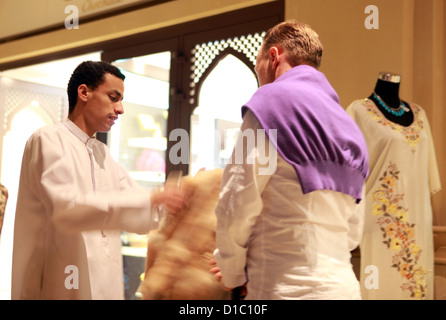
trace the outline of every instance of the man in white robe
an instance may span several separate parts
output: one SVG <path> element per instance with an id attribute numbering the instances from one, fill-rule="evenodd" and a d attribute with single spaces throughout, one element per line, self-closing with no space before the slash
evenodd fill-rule
<path id="1" fill-rule="evenodd" d="M 217 216 L 215 266 L 210 271 L 222 280 L 222 286 L 228 290 L 240 287 L 246 287 L 246 299 L 264 300 L 271 299 L 360 299 L 360 289 L 350 261 L 350 251 L 357 247 L 362 236 L 363 212 L 359 203 L 363 195 L 364 182 L 368 174 L 368 161 L 367 146 L 359 128 L 340 105 L 337 94 L 319 68 L 322 54 L 322 45 L 317 35 L 309 26 L 293 21 L 279 24 L 268 31 L 257 58 L 256 69 L 260 87 L 249 101 L 242 107 L 243 121 L 231 161 L 224 170 L 219 201 L 216 210 Z"/>
<path id="2" fill-rule="evenodd" d="M 121 230 L 143 234 L 156 227 L 158 219 L 155 208 L 164 203 L 172 211 L 178 210 L 182 205 L 184 197 L 179 191 L 167 190 L 151 193 L 135 184 L 123 168 L 112 159 L 107 146 L 93 137 L 96 132 L 107 132 L 123 112 L 124 77 L 118 69 L 108 63 L 87 61 L 79 65 L 73 73 L 68 85 L 69 107 L 68 119 L 61 123 L 39 129 L 28 140 L 23 157 L 15 221 L 12 275 L 12 299 L 124 299 L 123 274 L 120 234 Z"/>

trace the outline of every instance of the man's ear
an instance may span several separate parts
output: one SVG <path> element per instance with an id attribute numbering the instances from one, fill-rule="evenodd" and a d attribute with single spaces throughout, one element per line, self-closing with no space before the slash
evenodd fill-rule
<path id="1" fill-rule="evenodd" d="M 277 67 L 280 62 L 282 53 L 279 47 L 275 46 L 272 46 L 269 51 L 269 56 L 271 64 L 271 67 L 272 65 L 275 70 Z"/>
<path id="2" fill-rule="evenodd" d="M 90 90 L 89 89 L 87 85 L 83 84 L 81 84 L 78 88 L 78 97 L 81 101 L 86 102 L 88 99 Z"/>

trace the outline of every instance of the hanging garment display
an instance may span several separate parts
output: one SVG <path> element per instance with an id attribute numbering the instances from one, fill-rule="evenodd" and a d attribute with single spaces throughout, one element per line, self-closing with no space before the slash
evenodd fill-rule
<path id="1" fill-rule="evenodd" d="M 434 289 L 434 264 L 431 195 L 441 189 L 433 141 L 427 116 L 422 107 L 414 103 L 408 103 L 400 100 L 398 96 L 400 77 L 396 75 L 381 73 L 374 92 L 369 98 L 355 101 L 348 106 L 347 111 L 354 119 L 361 129 L 367 142 L 370 159 L 370 174 L 366 182 L 366 215 L 363 238 L 360 246 L 361 258 L 361 292 L 363 299 L 433 299 Z"/>

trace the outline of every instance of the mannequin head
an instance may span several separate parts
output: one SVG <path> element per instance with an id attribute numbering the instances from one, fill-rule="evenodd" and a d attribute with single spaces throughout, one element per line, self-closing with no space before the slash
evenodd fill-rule
<path id="1" fill-rule="evenodd" d="M 378 79 L 375 88 L 374 92 L 382 98 L 389 105 L 394 108 L 398 108 L 400 104 L 399 92 L 399 88 L 401 79 L 401 76 L 393 73 L 387 72 L 379 72 Z"/>
<path id="2" fill-rule="evenodd" d="M 408 126 L 414 121 L 414 116 L 412 111 L 406 102 L 405 107 L 409 109 L 401 116 L 395 116 L 386 111 L 380 104 L 378 100 L 379 99 L 383 102 L 389 107 L 397 110 L 401 107 L 402 102 L 399 96 L 399 89 L 400 85 L 401 77 L 400 75 L 388 72 L 380 72 L 378 78 L 377 82 L 375 86 L 374 93 L 369 97 L 381 111 L 386 117 L 389 120 L 404 126 Z M 379 96 L 377 98 L 375 94 Z"/>
<path id="3" fill-rule="evenodd" d="M 395 83 L 400 83 L 401 77 L 400 75 L 395 74 L 388 72 L 380 72 L 378 79 L 388 82 Z"/>

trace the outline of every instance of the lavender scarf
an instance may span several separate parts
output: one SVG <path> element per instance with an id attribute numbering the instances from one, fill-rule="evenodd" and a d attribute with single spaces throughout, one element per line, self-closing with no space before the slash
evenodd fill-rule
<path id="1" fill-rule="evenodd" d="M 242 107 L 242 115 L 248 109 L 252 111 L 268 135 L 269 129 L 277 129 L 277 143 L 276 147 L 280 155 L 295 168 L 303 193 L 308 193 L 316 190 L 327 189 L 350 195 L 360 202 L 363 184 L 369 173 L 367 146 L 361 131 L 353 120 L 340 105 L 338 96 L 326 78 L 324 74 L 312 67 L 305 65 L 300 65 L 286 72 L 272 83 L 260 87 L 247 104 Z"/>

